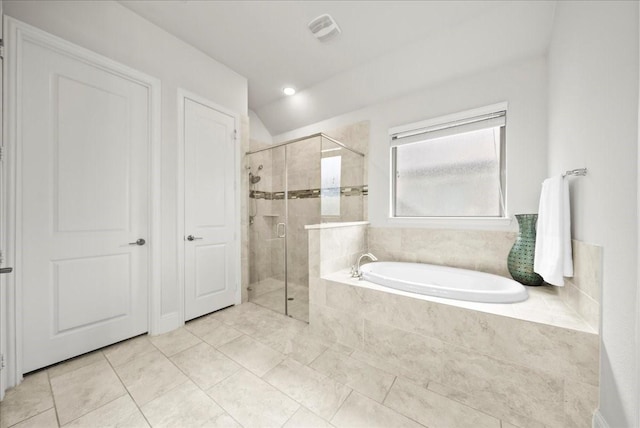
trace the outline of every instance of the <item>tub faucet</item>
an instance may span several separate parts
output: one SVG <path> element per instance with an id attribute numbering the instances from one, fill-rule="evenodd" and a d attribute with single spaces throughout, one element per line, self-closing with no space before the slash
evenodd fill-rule
<path id="1" fill-rule="evenodd" d="M 371 253 L 365 253 L 360 256 L 357 261 L 356 265 L 352 266 L 351 271 L 351 275 L 353 278 L 357 278 L 361 281 L 363 279 L 363 275 L 360 268 L 361 262 L 364 258 L 368 258 L 372 261 L 377 261 L 378 259 Z"/>

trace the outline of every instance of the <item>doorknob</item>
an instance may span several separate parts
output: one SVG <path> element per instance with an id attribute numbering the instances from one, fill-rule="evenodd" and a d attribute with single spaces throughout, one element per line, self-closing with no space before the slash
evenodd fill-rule
<path id="1" fill-rule="evenodd" d="M 146 241 L 144 239 L 140 238 L 134 242 L 129 243 L 129 245 L 136 245 L 141 246 L 145 245 Z"/>
<path id="2" fill-rule="evenodd" d="M 0 274 L 11 273 L 13 270 L 13 268 L 9 267 L 5 268 L 0 268 Z"/>
<path id="3" fill-rule="evenodd" d="M 193 235 L 188 235 L 186 239 L 189 241 L 200 240 L 204 239 L 202 238 L 204 237 L 197 237 Z"/>

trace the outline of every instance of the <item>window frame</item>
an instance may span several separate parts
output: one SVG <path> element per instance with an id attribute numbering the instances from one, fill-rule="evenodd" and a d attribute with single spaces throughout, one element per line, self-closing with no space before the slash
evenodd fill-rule
<path id="1" fill-rule="evenodd" d="M 456 226 L 463 225 L 478 228 L 497 226 L 509 226 L 513 220 L 509 217 L 507 191 L 508 186 L 507 175 L 506 119 L 508 108 L 508 102 L 502 102 L 474 109 L 459 112 L 434 118 L 390 128 L 388 132 L 390 141 L 389 153 L 390 179 L 389 206 L 388 217 L 389 223 L 403 225 L 411 225 L 415 224 L 441 226 Z M 424 129 L 457 122 L 476 117 L 501 112 L 505 111 L 505 128 L 501 135 L 500 173 L 502 197 L 502 214 L 498 216 L 415 216 L 406 217 L 395 215 L 396 197 L 396 181 L 397 168 L 396 149 L 399 145 L 394 143 L 393 137 L 402 134 L 411 134 Z"/>

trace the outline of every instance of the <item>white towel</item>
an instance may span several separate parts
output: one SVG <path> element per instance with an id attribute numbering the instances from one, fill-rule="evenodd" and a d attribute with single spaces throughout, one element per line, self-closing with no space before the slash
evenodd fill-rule
<path id="1" fill-rule="evenodd" d="M 547 283 L 558 286 L 564 286 L 564 277 L 573 277 L 573 268 L 571 242 L 569 190 L 567 180 L 560 175 L 545 180 L 542 185 L 542 190 L 540 198 L 537 226 L 537 235 L 535 248 L 534 271 L 543 277 Z"/>

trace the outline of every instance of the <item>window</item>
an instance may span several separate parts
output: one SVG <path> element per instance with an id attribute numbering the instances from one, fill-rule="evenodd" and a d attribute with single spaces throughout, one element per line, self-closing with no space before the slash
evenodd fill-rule
<path id="1" fill-rule="evenodd" d="M 392 182 L 392 217 L 414 217 L 431 218 L 471 217 L 502 218 L 506 216 L 504 204 L 506 109 L 482 114 L 474 113 L 455 120 L 441 121 L 428 121 L 429 125 L 408 130 L 391 134 Z"/>

